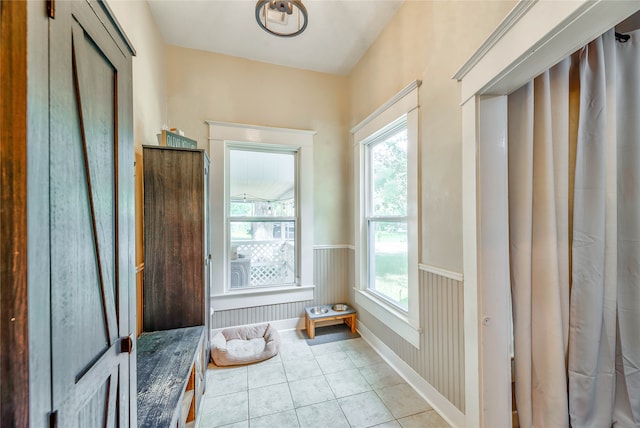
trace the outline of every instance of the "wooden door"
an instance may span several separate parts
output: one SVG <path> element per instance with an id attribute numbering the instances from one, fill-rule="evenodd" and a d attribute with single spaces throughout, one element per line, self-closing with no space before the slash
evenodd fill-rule
<path id="1" fill-rule="evenodd" d="M 165 330 L 207 324 L 205 286 L 205 264 L 208 260 L 205 244 L 205 187 L 205 167 L 206 157 L 204 151 L 198 150 L 143 146 L 144 168 L 144 243 L 145 259 L 144 282 L 144 331 Z"/>
<path id="2" fill-rule="evenodd" d="M 58 1 L 56 5 L 56 17 L 50 21 L 50 196 L 52 404 L 59 427 L 127 427 L 135 416 L 130 416 L 130 399 L 135 387 L 135 356 L 126 351 L 126 338 L 134 333 L 131 320 L 135 304 L 129 301 L 132 288 L 133 240 L 131 235 L 132 213 L 133 149 L 131 144 L 130 65 L 127 54 L 106 29 L 110 23 L 106 15 L 100 15 L 100 5 L 79 1 Z"/>

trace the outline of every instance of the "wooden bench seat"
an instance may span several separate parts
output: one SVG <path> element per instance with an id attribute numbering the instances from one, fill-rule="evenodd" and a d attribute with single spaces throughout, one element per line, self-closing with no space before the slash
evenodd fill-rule
<path id="1" fill-rule="evenodd" d="M 204 393 L 206 363 L 204 347 L 205 331 L 204 326 L 191 327 L 161 331 L 142 333 L 137 341 L 137 411 L 139 428 L 180 428 L 194 424 L 201 398 Z"/>

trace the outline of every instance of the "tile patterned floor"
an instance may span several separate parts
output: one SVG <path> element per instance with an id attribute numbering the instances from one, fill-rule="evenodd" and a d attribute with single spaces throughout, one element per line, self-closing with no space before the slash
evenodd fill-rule
<path id="1" fill-rule="evenodd" d="M 207 374 L 207 386 L 199 428 L 354 428 L 359 427 L 396 428 L 442 428 L 450 426 L 362 339 L 353 339 L 309 347 L 298 331 L 281 332 L 282 343 L 279 355 L 271 359 L 254 365 L 221 369 L 210 364 Z"/>

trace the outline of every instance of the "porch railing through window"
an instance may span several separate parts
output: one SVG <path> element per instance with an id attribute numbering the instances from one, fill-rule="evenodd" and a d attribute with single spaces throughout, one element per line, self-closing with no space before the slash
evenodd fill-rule
<path id="1" fill-rule="evenodd" d="M 294 242 L 285 240 L 275 241 L 231 241 L 232 255 L 230 266 L 230 288 L 235 289 L 250 287 L 269 286 L 283 284 L 291 284 L 295 282 L 295 251 Z"/>

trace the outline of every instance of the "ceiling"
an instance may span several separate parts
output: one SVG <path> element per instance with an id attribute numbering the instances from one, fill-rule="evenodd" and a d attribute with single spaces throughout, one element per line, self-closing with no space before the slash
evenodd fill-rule
<path id="1" fill-rule="evenodd" d="M 232 200 L 257 201 L 284 201 L 293 198 L 295 182 L 295 162 L 294 155 L 290 153 L 273 153 L 243 150 L 231 150 L 229 154 L 229 195 Z"/>
<path id="2" fill-rule="evenodd" d="M 269 34 L 260 28 L 255 19 L 255 0 L 148 0 L 153 16 L 164 39 L 167 44 L 213 52 L 291 67 L 342 75 L 347 75 L 373 42 L 401 4 L 403 0 L 302 0 L 308 11 L 308 27 L 301 35 L 291 38 L 282 38 Z"/>

